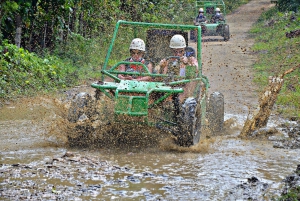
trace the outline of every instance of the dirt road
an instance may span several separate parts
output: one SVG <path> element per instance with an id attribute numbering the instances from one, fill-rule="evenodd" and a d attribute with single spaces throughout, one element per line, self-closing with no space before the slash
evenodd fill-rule
<path id="1" fill-rule="evenodd" d="M 256 90 L 257 88 L 252 81 L 253 77 L 252 71 L 252 67 L 255 61 L 255 55 L 253 55 L 250 49 L 254 42 L 253 38 L 250 38 L 248 33 L 251 27 L 256 21 L 262 12 L 272 5 L 269 0 L 252 0 L 247 4 L 240 7 L 230 15 L 227 16 L 227 23 L 229 24 L 231 37 L 229 41 L 227 42 L 222 41 L 223 37 L 203 37 L 202 49 L 203 59 L 203 74 L 208 77 L 211 86 L 210 91 L 218 91 L 224 94 L 225 102 L 225 112 L 231 114 L 238 114 L 247 115 L 250 108 L 256 107 L 258 99 Z"/>
<path id="2" fill-rule="evenodd" d="M 6 200 L 151 200 L 248 200 L 250 195 L 241 190 L 231 190 L 246 180 L 254 176 L 268 184 L 269 189 L 268 193 L 256 190 L 251 196 L 253 200 L 265 200 L 272 197 L 276 192 L 280 181 L 294 170 L 300 159 L 300 149 L 291 150 L 275 149 L 271 143 L 267 141 L 236 139 L 236 135 L 238 131 L 234 130 L 225 136 L 218 136 L 191 148 L 189 152 L 171 151 L 167 146 L 153 147 L 151 143 L 142 143 L 124 148 L 108 143 L 107 147 L 102 148 L 72 149 L 56 136 L 66 137 L 65 130 L 61 130 L 59 122 L 63 108 L 55 107 L 61 102 L 55 102 L 53 97 L 39 97 L 32 100 L 23 101 L 19 104 L 9 104 L 0 109 L 0 197 Z M 227 18 L 231 33 L 231 38 L 227 43 L 217 38 L 205 37 L 203 43 L 203 74 L 208 77 L 211 85 L 210 91 L 219 91 L 223 93 L 225 98 L 225 113 L 231 115 L 247 116 L 249 108 L 256 108 L 258 99 L 257 87 L 252 83 L 253 76 L 251 68 L 255 61 L 255 56 L 250 52 L 253 41 L 247 32 L 263 10 L 271 6 L 270 0 L 253 0 L 248 4 L 241 7 Z M 157 138 L 157 133 L 151 133 L 151 136 L 143 135 L 140 141 L 147 142 Z M 132 133 L 126 132 L 125 137 L 120 139 L 120 143 L 126 144 Z M 233 191 L 241 194 L 234 197 L 228 197 Z M 138 134 L 144 132 L 137 129 Z"/>

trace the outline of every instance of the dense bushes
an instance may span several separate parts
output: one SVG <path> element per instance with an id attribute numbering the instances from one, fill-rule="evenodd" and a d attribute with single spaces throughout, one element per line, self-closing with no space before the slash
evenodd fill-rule
<path id="1" fill-rule="evenodd" d="M 35 93 L 38 91 L 47 91 L 72 86 L 76 83 L 91 78 L 97 79 L 100 75 L 100 71 L 112 36 L 113 29 L 117 20 L 122 19 L 149 22 L 172 23 L 191 24 L 195 12 L 194 1 L 190 0 L 137 1 L 133 0 L 127 1 L 122 0 L 116 1 L 97 1 L 90 1 L 83 4 L 77 1 L 57 1 L 53 0 L 47 1 L 34 1 L 26 0 L 24 5 L 18 1 L 12 1 L 12 3 L 4 2 L 0 3 L 0 98 L 10 98 L 21 95 Z M 121 55 L 113 55 L 113 59 L 117 60 L 124 57 L 128 52 L 128 44 L 132 37 L 127 32 L 120 38 L 124 41 L 118 41 L 117 49 L 125 54 Z M 238 6 L 250 0 L 225 0 L 227 13 Z M 14 39 L 17 26 L 22 27 L 21 38 L 20 49 L 8 43 L 15 43 Z M 23 18 L 20 25 L 15 20 L 18 16 Z M 7 39 L 8 42 L 3 43 L 1 39 Z"/>
<path id="2" fill-rule="evenodd" d="M 55 56 L 47 56 L 44 58 L 40 58 L 35 54 L 11 44 L 4 42 L 0 48 L 0 98 L 11 98 L 16 97 L 20 95 L 31 95 L 38 91 L 51 89 L 62 88 L 72 85 L 76 81 L 78 77 L 78 73 L 72 65 L 66 66 L 67 62 L 63 62 Z"/>
<path id="3" fill-rule="evenodd" d="M 300 7 L 300 1 L 298 0 L 278 0 L 278 4 L 277 4 L 279 11 L 283 12 L 286 11 L 292 11 L 296 12 L 299 11 Z"/>

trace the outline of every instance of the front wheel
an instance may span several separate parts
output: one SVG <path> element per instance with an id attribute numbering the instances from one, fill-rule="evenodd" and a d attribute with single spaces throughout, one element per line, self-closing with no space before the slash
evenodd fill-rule
<path id="1" fill-rule="evenodd" d="M 67 120 L 71 123 L 69 124 L 68 125 L 68 142 L 70 146 L 87 146 L 91 141 L 90 137 L 92 132 L 94 132 L 94 128 L 91 122 L 92 121 L 92 117 L 95 115 L 96 109 L 94 106 L 94 101 L 91 95 L 85 92 L 81 92 L 81 93 L 76 94 L 73 98 L 68 111 Z"/>
<path id="2" fill-rule="evenodd" d="M 67 117 L 70 122 L 75 123 L 79 121 L 84 119 L 89 118 L 93 115 L 95 108 L 93 107 L 94 105 L 94 103 L 91 95 L 87 93 L 83 92 L 82 92 L 75 95 L 71 103 L 70 107 L 68 111 L 68 117 Z"/>
<path id="3" fill-rule="evenodd" d="M 178 144 L 181 146 L 188 147 L 194 145 L 198 143 L 200 139 L 201 116 L 200 107 L 200 103 L 197 103 L 196 99 L 192 97 L 191 97 L 187 99 L 186 100 L 182 106 L 179 121 L 180 132 L 177 138 Z"/>
<path id="4" fill-rule="evenodd" d="M 230 38 L 229 25 L 226 24 L 224 27 L 223 31 L 224 41 L 228 41 Z"/>

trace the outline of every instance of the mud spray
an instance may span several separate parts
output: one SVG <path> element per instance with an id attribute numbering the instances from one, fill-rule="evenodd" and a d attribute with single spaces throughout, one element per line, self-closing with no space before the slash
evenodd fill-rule
<path id="1" fill-rule="evenodd" d="M 242 138 L 246 138 L 254 132 L 252 131 L 254 131 L 266 126 L 271 113 L 273 107 L 275 103 L 284 81 L 284 76 L 294 71 L 295 70 L 300 67 L 300 65 L 298 65 L 286 71 L 282 74 L 278 76 L 273 77 L 269 77 L 269 83 L 261 95 L 259 101 L 259 107 L 254 113 L 251 118 L 248 117 L 240 134 L 241 139 Z"/>
<path id="2" fill-rule="evenodd" d="M 79 121 L 73 122 L 68 120 L 68 113 L 72 102 L 72 98 L 64 97 L 53 99 L 51 101 L 55 108 L 56 118 L 52 120 L 50 128 L 47 137 L 50 138 L 56 138 L 57 142 L 73 147 L 94 149 L 103 148 L 109 148 L 127 150 L 131 150 L 136 149 L 140 150 L 147 149 L 158 149 L 166 151 L 207 153 L 214 150 L 215 139 L 211 138 L 200 141 L 197 145 L 189 147 L 181 147 L 176 144 L 176 138 L 169 132 L 161 130 L 155 127 L 144 125 L 128 123 L 124 123 L 126 119 L 122 119 L 116 122 L 114 118 L 114 102 L 102 94 L 98 101 L 93 98 L 92 104 L 83 111 L 88 115 L 84 118 L 79 118 Z M 94 92 L 90 92 L 91 96 L 94 97 Z M 77 95 L 72 92 L 67 94 Z"/>
<path id="3" fill-rule="evenodd" d="M 67 143 L 69 146 L 76 147 L 101 148 L 130 149 L 137 149 L 158 148 L 166 151 L 207 153 L 214 150 L 214 146 L 217 146 L 221 139 L 212 137 L 211 133 L 202 133 L 210 138 L 203 139 L 196 145 L 189 147 L 181 147 L 177 145 L 175 137 L 170 133 L 150 126 L 137 124 L 124 123 L 125 119 L 118 122 L 114 121 L 114 114 L 113 110 L 114 106 L 113 101 L 103 95 L 98 100 L 93 99 L 92 104 L 85 113 L 90 113 L 87 117 L 75 122 L 68 121 L 68 111 L 70 108 L 71 102 L 70 98 L 61 99 L 56 99 L 52 102 L 55 104 L 56 114 L 60 117 L 55 119 L 48 134 L 54 136 L 61 142 Z M 283 84 L 283 80 L 284 76 L 296 70 L 300 65 L 290 69 L 278 76 L 269 78 L 269 84 L 265 89 L 259 99 L 259 106 L 252 116 L 252 118 L 248 117 L 240 134 L 239 137 L 244 138 L 248 138 L 254 131 L 266 126 L 273 107 Z M 225 121 L 224 130 L 220 135 L 226 135 L 231 128 L 232 123 Z M 92 97 L 94 92 L 92 92 Z M 91 110 L 91 108 L 96 108 Z"/>

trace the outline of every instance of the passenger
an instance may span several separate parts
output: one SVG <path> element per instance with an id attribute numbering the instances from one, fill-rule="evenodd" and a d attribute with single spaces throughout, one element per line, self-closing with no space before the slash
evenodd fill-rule
<path id="1" fill-rule="evenodd" d="M 139 38 L 136 38 L 132 40 L 132 41 L 129 48 L 131 57 L 128 58 L 124 61 L 135 62 L 140 62 L 144 64 L 148 67 L 150 73 L 152 73 L 152 64 L 144 59 L 145 49 L 145 44 L 143 40 Z M 138 73 L 145 71 L 141 65 L 137 65 L 131 64 L 133 65 L 125 64 L 121 64 L 119 68 L 120 71 L 125 72 L 140 72 Z M 121 79 L 128 80 L 145 81 L 149 81 L 152 79 L 150 76 L 146 76 L 126 75 L 120 74 L 117 76 Z"/>
<path id="2" fill-rule="evenodd" d="M 179 63 L 180 68 L 179 75 L 181 76 L 185 76 L 185 67 L 189 65 L 190 66 L 196 66 L 198 70 L 198 63 L 197 59 L 193 56 L 189 57 L 186 56 L 185 47 L 186 49 L 186 42 L 183 36 L 178 34 L 176 35 L 175 35 L 171 38 L 169 47 L 171 48 L 173 52 L 173 56 L 177 56 L 180 57 L 180 65 Z M 163 74 L 167 74 L 169 62 L 176 60 L 175 58 L 173 59 L 168 59 L 170 60 L 165 59 L 161 60 L 159 64 L 159 65 L 163 70 Z"/>
<path id="3" fill-rule="evenodd" d="M 205 17 L 203 8 L 200 8 L 199 11 L 199 13 L 195 19 L 194 23 L 197 27 L 199 24 L 199 23 L 203 23 L 202 22 L 206 23 L 207 19 L 206 21 L 206 17 Z"/>
<path id="4" fill-rule="evenodd" d="M 217 23 L 219 21 L 223 21 L 224 19 L 224 18 L 220 11 L 220 8 L 216 8 L 215 11 L 215 15 L 212 16 L 211 21 L 213 23 Z"/>

